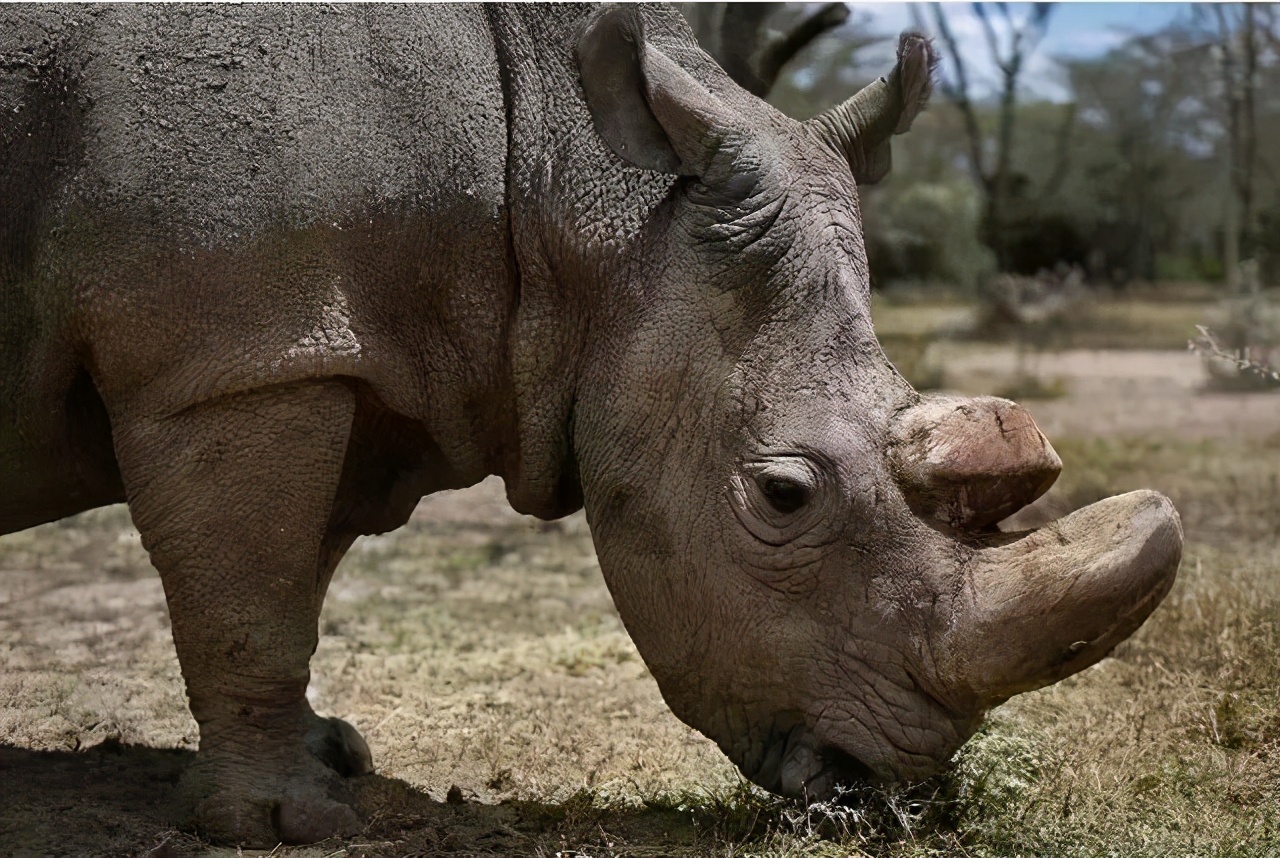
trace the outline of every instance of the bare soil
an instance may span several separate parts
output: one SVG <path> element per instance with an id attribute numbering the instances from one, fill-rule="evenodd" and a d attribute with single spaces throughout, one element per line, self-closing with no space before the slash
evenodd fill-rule
<path id="1" fill-rule="evenodd" d="M 355 784 L 368 831 L 356 841 L 273 851 L 292 856 L 483 854 L 743 854 L 743 850 L 773 854 L 866 854 L 879 848 L 842 817 L 837 834 L 748 789 L 713 744 L 671 716 L 613 609 L 581 513 L 551 524 L 519 516 L 506 506 L 498 480 L 427 499 L 404 529 L 359 541 L 338 571 L 324 610 L 309 695 L 316 710 L 348 718 L 370 740 L 379 772 Z M 161 587 L 123 507 L 112 507 L 0 538 L 0 855 L 235 855 L 173 829 L 169 791 L 197 744 L 196 726 L 187 711 Z M 1029 810 L 1003 810 L 1018 795 L 1020 766 L 1062 780 L 1078 769 L 1099 787 L 1064 786 L 1077 805 L 1106 807 L 1112 786 L 1145 802 L 1164 788 L 1160 768 L 1145 787 L 1097 756 L 1091 769 L 1070 757 L 1070 737 L 1079 731 L 1108 731 L 1107 706 L 1155 723 L 1183 705 L 1188 741 L 1204 744 L 1227 728 L 1243 732 L 1205 765 L 1238 770 L 1234 842 L 1253 842 L 1255 821 L 1267 801 L 1280 816 L 1280 788 L 1266 763 L 1243 764 L 1230 748 L 1280 757 L 1280 726 L 1259 734 L 1240 711 L 1254 699 L 1195 678 L 1184 683 L 1158 674 L 1177 661 L 1150 626 L 1113 658 L 1060 687 L 1006 706 L 960 768 L 999 758 L 1000 775 L 955 781 L 989 790 L 968 795 L 967 812 L 919 842 L 909 826 L 896 829 L 892 854 L 931 854 L 935 841 L 967 854 L 1018 854 L 1017 836 L 1052 830 Z M 1131 479 L 1150 480 L 1145 463 L 1165 453 L 1131 446 L 1141 442 L 1261 443 L 1280 460 L 1280 395 L 1205 393 L 1198 358 L 1179 352 L 1114 351 L 1043 354 L 1032 371 L 1062 381 L 1063 396 L 1029 405 L 1050 438 L 1067 438 L 1063 459 L 1089 478 L 1065 481 L 1058 504 L 1072 506 Z M 1188 550 L 1193 567 L 1168 602 L 1202 636 L 1225 635 L 1218 650 L 1254 659 L 1240 611 L 1275 609 L 1277 588 L 1257 592 L 1256 581 L 1277 577 L 1280 514 L 1251 461 L 1226 476 L 1248 486 L 1248 508 L 1197 501 L 1200 481 L 1158 485 L 1189 506 L 1188 535 L 1212 547 L 1213 516 L 1264 518 L 1256 529 L 1222 531 L 1255 539 L 1239 560 L 1211 547 Z M 947 343 L 943 355 L 948 387 L 975 393 L 993 393 L 1014 374 L 1015 356 L 1008 350 Z M 1081 694 L 1103 707 L 1057 729 L 1053 713 L 1078 712 Z M 1184 466 L 1186 443 L 1168 448 L 1170 474 Z M 1129 446 L 1093 448 L 1091 439 L 1136 438 Z M 1230 605 L 1224 620 L 1202 614 L 1218 603 Z M 1176 759 L 1202 759 L 1174 746 Z M 990 847 L 967 852 L 974 836 Z M 1228 669 L 1214 661 L 1205 676 Z"/>
<path id="2" fill-rule="evenodd" d="M 1078 350 L 1032 353 L 1020 358 L 1013 347 L 968 346 L 954 343 L 936 343 L 929 358 L 944 367 L 945 385 L 969 394 L 998 393 L 1016 387 L 1020 373 L 1037 379 L 1043 387 L 1063 391 L 1060 397 L 1024 401 L 1048 437 L 1095 438 L 1144 436 L 1189 439 L 1238 439 L 1267 437 L 1280 433 L 1280 397 L 1273 390 L 1246 394 L 1214 391 L 1200 357 L 1192 353 L 1155 350 Z"/>

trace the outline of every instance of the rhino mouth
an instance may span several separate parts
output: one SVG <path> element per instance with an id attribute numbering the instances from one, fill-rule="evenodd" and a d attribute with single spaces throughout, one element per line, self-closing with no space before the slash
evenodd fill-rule
<path id="1" fill-rule="evenodd" d="M 881 782 L 885 779 L 876 776 L 874 771 L 855 756 L 833 745 L 825 745 L 819 748 L 818 755 L 821 764 L 817 774 L 806 780 L 799 788 L 799 794 L 792 796 L 807 801 L 825 801 L 837 798 L 841 790 Z"/>
<path id="2" fill-rule="evenodd" d="M 780 734 L 774 731 L 761 764 L 749 778 L 759 786 L 778 795 L 810 802 L 831 799 L 842 788 L 869 784 L 883 780 L 874 769 L 852 754 L 832 744 L 820 743 L 808 726 L 798 725 Z"/>

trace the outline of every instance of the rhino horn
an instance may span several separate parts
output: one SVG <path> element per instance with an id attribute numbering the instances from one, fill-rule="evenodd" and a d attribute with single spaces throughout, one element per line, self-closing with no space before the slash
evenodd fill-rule
<path id="1" fill-rule="evenodd" d="M 1016 694 L 1052 684 L 1099 661 L 1137 629 L 1171 588 L 1181 556 L 1183 535 L 1178 515 L 1169 499 L 1154 491 L 1137 491 L 1095 503 L 1037 531 L 1030 532 L 1005 545 L 975 551 L 966 565 L 963 582 L 942 639 L 933 644 L 939 675 L 951 677 L 957 700 L 986 709 Z"/>
<path id="2" fill-rule="evenodd" d="M 901 35 L 897 51 L 897 63 L 887 78 L 879 78 L 846 101 L 811 119 L 807 124 L 815 128 L 847 157 L 857 184 L 873 184 L 884 178 L 891 166 L 890 136 L 907 131 L 915 118 L 924 107 L 932 90 L 932 74 L 940 59 L 930 40 L 917 33 L 909 32 Z"/>
<path id="3" fill-rule="evenodd" d="M 1061 472 L 1062 462 L 1027 411 L 1011 401 L 992 397 L 971 398 L 928 396 L 901 414 L 895 424 L 890 456 L 897 480 L 910 507 L 918 515 L 959 531 L 988 527 L 1024 507 L 1046 492 Z"/>

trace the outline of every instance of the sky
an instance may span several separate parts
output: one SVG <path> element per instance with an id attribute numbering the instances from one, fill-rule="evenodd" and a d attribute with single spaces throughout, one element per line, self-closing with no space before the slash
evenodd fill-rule
<path id="1" fill-rule="evenodd" d="M 1029 60 L 1024 75 L 1027 90 L 1035 96 L 1060 101 L 1069 98 L 1064 70 L 1054 57 L 1086 58 L 1100 55 L 1132 35 L 1156 31 L 1176 18 L 1190 16 L 1192 3 L 1140 3 L 1062 2 L 1055 5 L 1045 37 Z M 974 95 L 980 98 L 995 92 L 999 84 L 998 70 L 991 61 L 982 28 L 969 3 L 943 3 L 944 10 L 957 41 L 965 50 Z M 850 6 L 856 13 L 869 13 L 873 28 L 886 33 L 896 33 L 914 26 L 910 3 L 855 3 Z M 928 25 L 932 25 L 932 10 L 925 4 L 915 4 Z M 1017 20 L 1023 20 L 1029 3 L 1011 4 Z"/>

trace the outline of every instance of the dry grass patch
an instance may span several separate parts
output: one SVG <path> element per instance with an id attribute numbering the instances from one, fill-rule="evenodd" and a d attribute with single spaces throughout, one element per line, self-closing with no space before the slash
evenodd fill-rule
<path id="1" fill-rule="evenodd" d="M 1280 800 L 1280 633 L 1277 628 L 1280 599 L 1280 520 L 1280 443 L 1280 437 L 1250 443 L 1135 440 L 1060 443 L 1067 470 L 1058 495 L 1072 507 L 1130 488 L 1153 486 L 1173 495 L 1183 512 L 1189 539 L 1185 565 L 1175 590 L 1143 630 L 1102 664 L 1053 688 L 1016 699 L 996 712 L 986 729 L 958 755 L 951 772 L 924 784 L 892 790 L 861 789 L 832 804 L 801 808 L 743 784 L 718 754 L 666 714 L 603 601 L 594 604 L 600 619 L 527 648 L 532 669 L 563 669 L 566 683 L 595 678 L 596 686 L 572 706 L 596 710 L 551 730 L 578 761 L 566 768 L 558 757 L 501 750 L 498 757 L 514 764 L 508 802 L 542 802 L 523 847 L 531 854 L 633 855 L 1124 856 L 1274 855 L 1280 847 L 1276 818 Z M 607 700 L 632 680 L 641 718 L 601 719 L 595 695 Z M 658 772 L 627 760 L 628 754 L 657 754 Z M 532 559 L 517 552 L 510 561 L 528 575 Z M 580 545 L 583 578 L 596 574 Z M 671 757 L 671 742 L 696 750 Z M 407 845 L 418 836 L 409 825 L 402 834 Z M 498 721 L 492 728 L 510 735 L 511 725 Z M 573 527 L 554 539 L 577 539 Z"/>
<path id="2" fill-rule="evenodd" d="M 1101 291 L 1090 291 L 1059 314 L 1040 322 L 1021 324 L 989 318 L 978 301 L 895 298 L 877 294 L 872 297 L 872 314 L 877 337 L 892 344 L 949 337 L 999 342 L 1025 341 L 1044 350 L 1095 349 L 1185 350 L 1188 340 L 1197 336 L 1196 326 L 1206 323 L 1215 308 L 1214 296 L 1198 292 L 1192 295 L 1163 294 L 1156 292 L 1116 295 Z"/>
<path id="3" fill-rule="evenodd" d="M 1092 297 L 1077 304 L 1062 318 L 1049 322 L 1040 333 L 1047 348 L 1059 350 L 1074 349 L 1185 349 L 1188 340 L 1196 335 L 1196 324 L 1203 324 L 1210 305 L 1202 301 L 1187 301 L 1135 298 Z"/>

